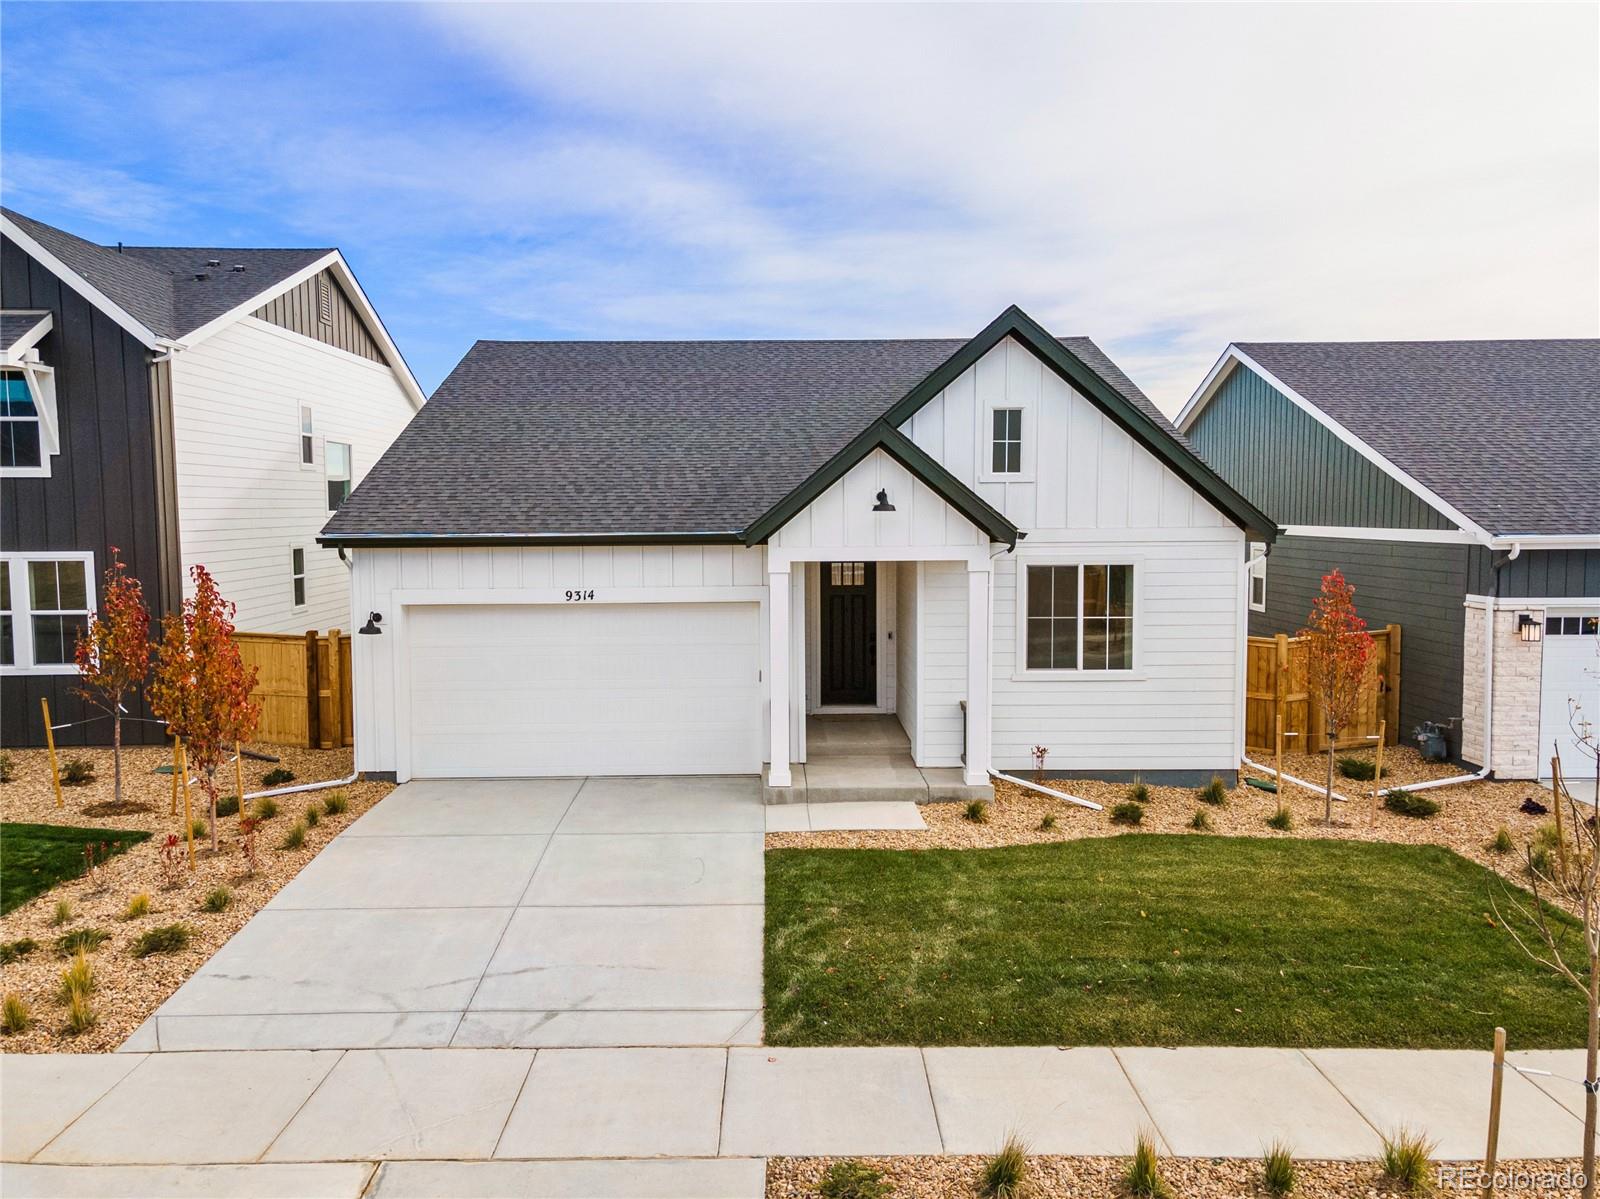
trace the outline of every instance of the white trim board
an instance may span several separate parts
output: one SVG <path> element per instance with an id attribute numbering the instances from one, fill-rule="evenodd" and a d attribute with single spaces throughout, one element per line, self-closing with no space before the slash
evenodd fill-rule
<path id="1" fill-rule="evenodd" d="M 1352 526 L 1288 525 L 1283 527 L 1282 536 L 1317 538 L 1472 545 L 1482 543 L 1480 539 L 1460 529 L 1442 530 Z"/>
<path id="2" fill-rule="evenodd" d="M 1402 485 L 1484 544 L 1492 543 L 1493 535 L 1381 454 L 1316 405 L 1312 403 L 1231 342 L 1201 385 L 1180 412 L 1175 423 L 1181 432 L 1187 433 L 1199 414 L 1236 367 L 1247 367 L 1379 470 Z"/>
<path id="3" fill-rule="evenodd" d="M 1516 611 L 1521 610 L 1583 608 L 1600 605 L 1600 597 L 1490 597 L 1479 594 L 1467 594 L 1464 599 L 1464 607 L 1484 608 L 1492 603 L 1496 611 Z"/>

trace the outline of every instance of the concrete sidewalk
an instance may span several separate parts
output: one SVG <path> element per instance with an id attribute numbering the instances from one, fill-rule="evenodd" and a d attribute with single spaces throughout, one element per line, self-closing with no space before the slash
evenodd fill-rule
<path id="1" fill-rule="evenodd" d="M 760 1159 L 772 1156 L 991 1153 L 1014 1131 L 1037 1153 L 1122 1155 L 1145 1127 L 1173 1155 L 1246 1157 L 1280 1137 L 1301 1157 L 1357 1159 L 1377 1154 L 1382 1133 L 1406 1124 L 1437 1138 L 1440 1158 L 1472 1160 L 1483 1153 L 1491 1069 L 1489 1054 L 1473 1051 L 1036 1048 L 432 1049 L 216 1052 L 0 1057 L 6 1119 L 0 1127 L 1 1190 L 6 1196 L 163 1193 L 209 1195 L 761 1195 Z M 1581 1144 L 1581 1052 L 1513 1053 L 1513 1062 L 1566 1077 L 1506 1076 L 1500 1149 L 1504 1159 L 1577 1156 Z"/>

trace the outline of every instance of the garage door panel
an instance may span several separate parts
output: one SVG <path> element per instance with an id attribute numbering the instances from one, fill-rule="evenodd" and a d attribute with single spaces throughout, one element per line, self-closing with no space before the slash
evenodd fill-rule
<path id="1" fill-rule="evenodd" d="M 421 777 L 677 773 L 755 773 L 761 768 L 758 607 L 742 604 L 559 605 L 428 607 L 408 612 L 412 774 Z"/>
<path id="2" fill-rule="evenodd" d="M 1600 724 L 1600 630 L 1600 612 L 1593 606 L 1565 610 L 1553 609 L 1548 612 L 1542 647 L 1542 662 L 1539 776 L 1549 777 L 1551 752 L 1559 753 L 1563 774 L 1574 781 L 1591 779 L 1595 768 L 1594 759 L 1580 746 L 1571 724 L 1570 700 L 1580 702 L 1586 718 Z"/>

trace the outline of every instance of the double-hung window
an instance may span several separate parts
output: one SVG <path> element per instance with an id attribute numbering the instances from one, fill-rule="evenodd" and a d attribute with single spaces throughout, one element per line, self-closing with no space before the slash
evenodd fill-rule
<path id="1" fill-rule="evenodd" d="M 88 553 L 71 555 L 11 554 L 0 557 L 0 667 L 9 672 L 73 673 L 76 645 L 84 633 L 93 604 L 93 557 Z"/>
<path id="2" fill-rule="evenodd" d="M 1265 612 L 1266 606 L 1267 566 L 1266 547 L 1263 543 L 1251 543 L 1249 547 L 1250 558 L 1249 591 L 1249 609 L 1255 612 Z"/>
<path id="3" fill-rule="evenodd" d="M 296 546 L 291 549 L 291 578 L 292 606 L 297 609 L 306 607 L 306 573 L 304 548 Z"/>
<path id="4" fill-rule="evenodd" d="M 1019 408 L 994 408 L 991 413 L 992 428 L 991 451 L 991 473 L 998 475 L 1017 475 L 1023 472 L 1023 410 Z"/>
<path id="5" fill-rule="evenodd" d="M 1130 563 L 1095 563 L 1051 564 L 1031 563 L 1024 565 L 1024 615 L 1020 649 L 1025 671 L 1126 671 L 1134 669 L 1135 605 L 1134 599 L 1135 567 Z"/>
<path id="6" fill-rule="evenodd" d="M 300 460 L 302 467 L 314 466 L 314 429 L 312 409 L 307 405 L 301 405 L 299 410 L 300 416 L 300 432 L 299 436 Z"/>
<path id="7" fill-rule="evenodd" d="M 351 490 L 351 448 L 349 444 L 329 440 L 325 442 L 325 466 L 327 482 L 327 497 L 329 511 L 337 510 L 348 496 Z"/>

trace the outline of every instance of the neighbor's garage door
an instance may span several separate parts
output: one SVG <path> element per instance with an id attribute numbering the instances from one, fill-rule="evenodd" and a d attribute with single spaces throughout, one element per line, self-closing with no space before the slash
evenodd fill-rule
<path id="1" fill-rule="evenodd" d="M 516 606 L 411 607 L 405 620 L 409 659 L 411 773 L 417 777 L 500 777 L 595 774 L 759 773 L 761 766 L 757 604 L 737 603 L 607 605 L 577 603 Z"/>
<path id="2" fill-rule="evenodd" d="M 1596 760 L 1579 748 L 1568 700 L 1580 702 L 1584 718 L 1600 730 L 1600 612 L 1591 607 L 1585 610 L 1548 611 L 1542 649 L 1541 720 L 1538 776 L 1549 778 L 1552 750 L 1558 748 L 1563 776 L 1576 783 L 1593 781 Z"/>

